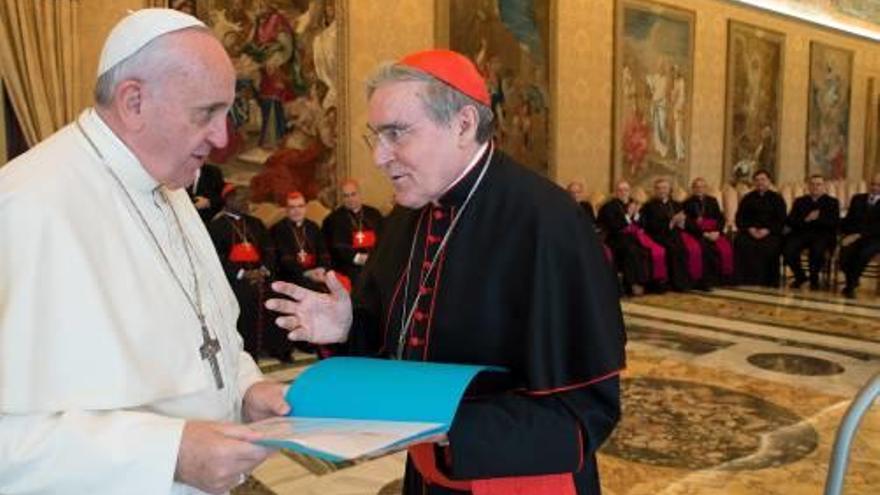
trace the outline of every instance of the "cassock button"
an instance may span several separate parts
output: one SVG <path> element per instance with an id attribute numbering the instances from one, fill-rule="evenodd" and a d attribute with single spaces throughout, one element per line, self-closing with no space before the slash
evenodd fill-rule
<path id="1" fill-rule="evenodd" d="M 422 265 L 422 269 L 425 271 L 429 270 L 431 268 L 432 264 L 430 260 L 425 260 Z"/>
<path id="2" fill-rule="evenodd" d="M 423 296 L 426 295 L 430 294 L 432 292 L 433 288 L 429 287 L 420 287 L 419 290 L 419 294 Z"/>
<path id="3" fill-rule="evenodd" d="M 445 217 L 445 213 L 441 210 L 439 209 L 435 209 L 433 213 L 433 216 L 435 220 L 441 220 Z"/>
<path id="4" fill-rule="evenodd" d="M 420 311 L 416 311 L 413 316 L 413 317 L 417 322 L 421 322 L 425 320 L 427 315 L 424 312 Z"/>
<path id="5" fill-rule="evenodd" d="M 422 339 L 415 336 L 411 336 L 409 340 L 409 345 L 412 347 L 420 347 L 424 345 L 425 341 Z"/>
<path id="6" fill-rule="evenodd" d="M 435 244 L 440 242 L 441 241 L 441 237 L 432 235 L 427 235 L 427 240 L 428 244 Z"/>

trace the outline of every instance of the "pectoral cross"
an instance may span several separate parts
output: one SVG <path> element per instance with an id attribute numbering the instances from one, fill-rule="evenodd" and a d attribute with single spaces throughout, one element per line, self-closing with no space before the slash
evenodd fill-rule
<path id="1" fill-rule="evenodd" d="M 203 317 L 200 316 L 200 319 L 203 342 L 199 349 L 200 355 L 202 360 L 208 360 L 211 367 L 217 389 L 220 390 L 224 388 L 224 384 L 220 369 L 219 362 L 217 357 L 221 349 L 219 340 L 211 337 Z"/>
<path id="2" fill-rule="evenodd" d="M 358 245 L 363 245 L 364 241 L 365 235 L 363 231 L 359 231 L 355 234 L 355 238 L 357 241 Z"/>
<path id="3" fill-rule="evenodd" d="M 300 263 L 304 263 L 305 262 L 307 257 L 307 253 L 302 249 L 301 248 L 297 254 L 298 259 Z"/>

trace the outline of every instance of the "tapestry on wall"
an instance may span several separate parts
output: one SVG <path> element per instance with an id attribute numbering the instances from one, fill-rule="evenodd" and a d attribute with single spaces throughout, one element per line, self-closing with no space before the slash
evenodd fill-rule
<path id="1" fill-rule="evenodd" d="M 853 56 L 851 51 L 833 47 L 812 41 L 810 53 L 810 72 L 808 104 L 807 155 L 807 175 L 820 174 L 829 179 L 843 179 L 847 177 L 849 133 L 850 102 Z"/>
<path id="2" fill-rule="evenodd" d="M 649 186 L 657 177 L 666 177 L 679 184 L 684 184 L 688 179 L 690 158 L 691 110 L 692 105 L 694 16 L 692 12 L 645 1 L 625 0 L 617 4 L 615 51 L 615 124 L 614 179 L 625 179 L 635 186 Z"/>
<path id="3" fill-rule="evenodd" d="M 495 139 L 501 149 L 521 163 L 546 174 L 549 168 L 551 108 L 549 90 L 549 58 L 550 0 L 450 0 L 438 3 L 438 10 L 446 8 L 448 12 L 438 12 L 438 16 L 448 17 L 448 47 L 471 57 L 487 81 L 496 128 Z M 445 38 L 445 32 L 438 38 Z"/>
<path id="4" fill-rule="evenodd" d="M 782 110 L 784 35 L 739 22 L 731 21 L 729 26 L 728 47 L 725 166 L 725 179 L 733 184 L 750 183 L 752 173 L 760 169 L 770 172 L 773 177 L 778 177 L 780 134 L 780 118 Z"/>
<path id="5" fill-rule="evenodd" d="M 228 145 L 212 153 L 209 162 L 220 165 L 227 182 L 250 186 L 251 201 L 284 204 L 287 193 L 298 189 L 308 200 L 317 199 L 329 206 L 336 202 L 338 105 L 343 99 L 340 95 L 338 74 L 342 63 L 338 41 L 337 0 L 172 0 L 170 6 L 192 13 L 204 21 L 220 39 L 232 59 L 236 72 L 235 99 L 227 119 Z"/>

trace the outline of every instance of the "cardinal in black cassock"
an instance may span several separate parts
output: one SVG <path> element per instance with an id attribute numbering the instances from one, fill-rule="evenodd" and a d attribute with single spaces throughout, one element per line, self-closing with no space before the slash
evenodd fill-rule
<path id="1" fill-rule="evenodd" d="M 755 189 L 743 196 L 739 204 L 736 216 L 737 234 L 734 242 L 736 277 L 738 283 L 746 285 L 760 285 L 778 288 L 780 273 L 780 257 L 782 245 L 782 234 L 786 217 L 786 205 L 781 195 L 769 189 L 770 177 L 766 172 L 758 171 L 753 176 Z"/>
<path id="2" fill-rule="evenodd" d="M 269 324 L 263 305 L 274 268 L 275 253 L 268 231 L 259 219 L 245 213 L 244 190 L 236 189 L 226 195 L 224 208 L 208 226 L 209 233 L 217 251 L 220 260 L 240 307 L 240 313 L 237 324 L 238 330 L 244 341 L 245 350 L 256 360 L 261 351 L 268 351 L 272 354 L 277 354 L 266 345 L 270 341 L 264 341 L 266 330 Z"/>
<path id="3" fill-rule="evenodd" d="M 362 203 L 358 183 L 352 180 L 347 180 L 341 186 L 343 204 L 328 215 L 323 221 L 322 229 L 328 249 L 331 255 L 331 261 L 333 268 L 348 277 L 355 284 L 361 271 L 374 249 L 377 241 L 381 234 L 383 218 L 378 210 Z"/>
<path id="4" fill-rule="evenodd" d="M 651 269 L 650 262 L 650 257 L 634 235 L 632 226 L 636 224 L 635 211 L 635 206 L 630 206 L 634 203 L 629 197 L 629 185 L 626 183 L 624 196 L 613 198 L 604 203 L 599 210 L 597 222 L 604 236 L 606 245 L 612 250 L 615 269 L 622 274 L 622 280 L 625 293 L 631 295 L 635 293 L 640 294 L 643 287 L 649 282 Z M 617 188 L 620 192 L 622 185 L 618 184 Z"/>
<path id="5" fill-rule="evenodd" d="M 480 383 L 460 404 L 444 444 L 411 446 L 403 488 L 404 495 L 501 494 L 570 495 L 600 494 L 595 454 L 620 418 L 619 374 L 625 364 L 625 337 L 616 281 L 582 209 L 558 186 L 511 160 L 491 144 L 492 116 L 486 84 L 469 58 L 448 50 L 428 50 L 406 56 L 396 64 L 382 69 L 368 81 L 370 144 L 375 162 L 392 181 L 397 203 L 353 293 L 352 307 L 336 285 L 331 296 L 279 284 L 274 288 L 292 299 L 271 300 L 270 307 L 287 315 L 279 320 L 292 336 L 322 343 L 346 339 L 353 354 L 409 360 L 487 365 L 507 368 L 506 379 Z M 445 117 L 435 113 L 441 100 L 458 106 Z"/>
<path id="6" fill-rule="evenodd" d="M 666 179 L 658 179 L 655 183 L 655 197 L 644 204 L 640 211 L 642 225 L 646 233 L 656 242 L 665 248 L 670 287 L 675 290 L 680 291 L 689 290 L 693 281 L 688 272 L 688 253 L 682 240 L 680 233 L 685 224 L 685 217 L 683 213 L 681 204 L 669 198 L 670 184 Z"/>
<path id="7" fill-rule="evenodd" d="M 299 192 L 290 192 L 287 197 L 287 216 L 272 227 L 270 232 L 276 251 L 277 279 L 294 283 L 312 290 L 326 292 L 324 281 L 326 272 L 331 268 L 330 257 L 321 228 L 314 222 L 305 218 L 306 204 L 304 195 Z M 284 362 L 292 361 L 291 354 L 293 343 L 286 339 L 284 332 L 276 328 L 271 333 L 273 342 L 272 347 L 277 353 L 275 357 Z M 312 347 L 307 344 L 300 344 L 303 351 L 316 353 L 323 358 L 339 352 L 336 346 L 322 346 Z"/>
<path id="8" fill-rule="evenodd" d="M 704 179 L 698 178 L 692 182 L 693 194 L 684 201 L 682 206 L 687 217 L 686 231 L 701 243 L 703 256 L 703 284 L 707 287 L 731 283 L 734 275 L 734 261 L 733 248 L 730 242 L 724 235 L 725 219 L 716 198 L 705 193 L 706 185 Z"/>

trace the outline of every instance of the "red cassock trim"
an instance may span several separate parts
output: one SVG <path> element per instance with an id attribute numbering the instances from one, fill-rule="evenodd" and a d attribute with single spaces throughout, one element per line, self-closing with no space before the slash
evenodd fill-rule
<path id="1" fill-rule="evenodd" d="M 583 382 L 555 388 L 542 390 L 532 390 L 520 389 L 519 392 L 529 395 L 538 396 L 550 395 L 556 393 L 567 391 L 588 386 L 618 375 L 623 371 L 620 369 L 590 380 Z"/>
<path id="2" fill-rule="evenodd" d="M 450 479 L 438 469 L 435 456 L 435 449 L 433 444 L 421 444 L 410 447 L 409 452 L 410 459 L 427 484 L 442 486 L 447 489 L 470 492 L 476 495 L 577 495 L 574 479 L 572 473 L 565 473 L 536 476 L 510 477 L 470 480 L 454 480 Z"/>

